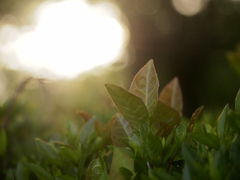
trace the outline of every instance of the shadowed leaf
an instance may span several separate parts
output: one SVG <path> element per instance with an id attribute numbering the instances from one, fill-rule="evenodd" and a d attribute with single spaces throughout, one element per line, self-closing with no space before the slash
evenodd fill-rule
<path id="1" fill-rule="evenodd" d="M 132 135 L 132 130 L 128 121 L 127 121 L 119 114 L 117 114 L 115 118 L 112 126 L 111 133 L 112 140 L 114 145 L 119 146 L 125 147 L 129 144 L 129 140 Z"/>
<path id="2" fill-rule="evenodd" d="M 121 173 L 121 168 L 123 167 L 127 169 L 131 172 L 134 172 L 134 160 L 125 152 L 121 150 L 122 149 L 118 147 L 114 147 L 114 150 L 112 162 L 110 169 L 110 179 L 119 180 L 125 180 L 125 178 L 122 172 Z"/>
<path id="3" fill-rule="evenodd" d="M 108 84 L 107 83 L 106 87 L 114 102 L 118 110 L 125 119 L 130 123 L 133 128 L 138 129 L 139 129 L 139 122 L 142 121 L 147 121 L 148 119 L 149 118 L 147 109 L 142 99 L 134 95 L 120 87 L 114 85 Z"/>
<path id="4" fill-rule="evenodd" d="M 182 96 L 182 95 L 179 83 L 178 78 L 175 77 L 173 80 L 164 87 L 159 96 L 159 101 L 160 101 L 171 107 L 177 111 L 181 116 L 182 112 L 183 105 Z"/>
<path id="5" fill-rule="evenodd" d="M 53 176 L 43 168 L 40 166 L 36 164 L 30 163 L 25 163 L 25 166 L 30 170 L 42 178 L 46 180 L 54 180 Z"/>
<path id="6" fill-rule="evenodd" d="M 189 132 L 193 131 L 194 125 L 199 116 L 201 112 L 204 107 L 205 106 L 201 106 L 197 109 L 196 109 L 192 116 L 190 120 L 187 128 L 187 132 Z"/>
<path id="7" fill-rule="evenodd" d="M 155 114 L 155 118 L 153 122 L 152 123 L 151 130 L 153 133 L 153 134 L 157 133 L 158 136 L 167 136 L 171 132 L 174 127 L 180 123 L 180 120 L 179 113 L 172 108 L 159 101 L 158 100 L 157 108 Z"/>
<path id="8" fill-rule="evenodd" d="M 135 76 L 131 84 L 129 91 L 133 94 L 141 98 L 145 104 L 148 110 L 150 115 L 152 115 L 157 104 L 158 98 L 158 94 L 159 82 L 155 68 L 153 62 L 153 60 L 150 60 L 146 65 L 141 68 Z"/>
<path id="9" fill-rule="evenodd" d="M 240 90 L 239 90 L 235 99 L 235 111 L 239 113 L 240 113 Z"/>
<path id="10" fill-rule="evenodd" d="M 223 110 L 217 121 L 218 121 L 217 129 L 218 135 L 222 140 L 225 134 L 226 124 L 226 119 L 229 108 L 229 105 L 226 105 Z"/>

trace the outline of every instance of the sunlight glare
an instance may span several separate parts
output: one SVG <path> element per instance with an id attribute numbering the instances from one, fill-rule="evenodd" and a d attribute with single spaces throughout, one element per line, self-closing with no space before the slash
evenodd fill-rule
<path id="1" fill-rule="evenodd" d="M 106 66 L 117 60 L 122 54 L 128 38 L 128 34 L 123 22 L 121 22 L 119 10 L 113 4 L 105 3 L 94 5 L 88 5 L 85 1 L 75 0 L 67 0 L 57 3 L 45 4 L 38 9 L 37 14 L 37 25 L 34 31 L 23 34 L 18 38 L 15 44 L 15 48 L 21 64 L 29 71 L 37 70 L 46 71 L 39 76 L 47 76 L 47 71 L 55 74 L 65 78 L 72 78 L 84 72 L 99 66 Z M 54 78 L 52 77 L 43 77 L 46 78 Z M 38 71 L 36 75 L 40 75 Z"/>

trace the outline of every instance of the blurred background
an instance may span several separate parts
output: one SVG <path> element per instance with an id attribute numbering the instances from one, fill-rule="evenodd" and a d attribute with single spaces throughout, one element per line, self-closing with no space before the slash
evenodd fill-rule
<path id="1" fill-rule="evenodd" d="M 8 111 L 7 119 L 14 117 L 19 123 L 33 121 L 43 121 L 47 127 L 50 122 L 59 122 L 59 127 L 64 120 L 77 119 L 76 110 L 82 110 L 95 115 L 105 122 L 114 114 L 115 110 L 104 86 L 105 83 L 112 83 L 127 89 L 136 72 L 149 60 L 153 58 L 160 81 L 160 89 L 176 76 L 179 78 L 184 100 L 184 116 L 189 117 L 198 106 L 205 105 L 205 110 L 220 111 L 228 103 L 233 106 L 235 96 L 240 86 L 240 0 L 234 0 L 86 0 L 39 0 L 35 1 L 29 0 L 0 0 L 0 104 L 3 110 Z M 35 78 L 28 81 L 29 76 Z"/>

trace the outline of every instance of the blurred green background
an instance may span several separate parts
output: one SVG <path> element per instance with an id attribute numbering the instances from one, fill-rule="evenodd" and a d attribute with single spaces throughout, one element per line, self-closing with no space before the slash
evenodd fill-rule
<path id="1" fill-rule="evenodd" d="M 29 119 L 35 119 L 36 121 L 45 120 L 47 124 L 50 120 L 59 122 L 76 117 L 75 111 L 80 109 L 96 115 L 105 122 L 114 114 L 115 110 L 104 86 L 105 83 L 112 83 L 123 87 L 128 88 L 132 79 L 136 73 L 148 60 L 153 59 L 156 67 L 160 82 L 160 89 L 174 77 L 179 77 L 184 99 L 184 115 L 189 117 L 195 109 L 201 105 L 205 105 L 206 110 L 210 109 L 214 111 L 218 111 L 223 108 L 226 103 L 233 104 L 235 95 L 240 87 L 239 59 L 238 44 L 240 41 L 240 1 L 236 0 L 198 0 L 196 3 L 186 0 L 109 0 L 120 8 L 126 20 L 130 36 L 129 43 L 127 47 L 128 54 L 128 63 L 122 68 L 118 68 L 118 62 L 112 66 L 116 68 L 109 68 L 102 73 L 88 73 L 71 80 L 45 81 L 35 80 L 31 80 L 17 98 L 18 107 L 25 108 L 28 113 Z M 16 26 L 23 26 L 33 24 L 33 19 L 32 15 L 36 9 L 44 0 L 33 1 L 31 0 L 0 0 L 0 27 L 7 23 L 17 23 Z M 20 83 L 26 79 L 30 75 L 14 70 L 10 70 L 2 66 L 0 74 L 0 88 L 1 92 L 0 101 L 1 106 L 8 108 L 8 101 L 13 95 Z M 8 22 L 3 17 L 10 14 L 15 17 L 18 21 Z M 88 0 L 92 3 L 97 3 L 108 0 Z"/>

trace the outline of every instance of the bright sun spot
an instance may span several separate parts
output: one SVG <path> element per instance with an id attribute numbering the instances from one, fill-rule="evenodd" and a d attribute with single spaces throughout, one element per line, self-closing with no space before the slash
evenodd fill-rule
<path id="1" fill-rule="evenodd" d="M 37 12 L 37 25 L 34 31 L 24 33 L 19 36 L 16 41 L 14 47 L 20 64 L 23 69 L 31 72 L 38 76 L 46 78 L 54 78 L 58 77 L 63 78 L 72 78 L 84 72 L 99 66 L 106 66 L 117 60 L 122 54 L 128 38 L 128 34 L 126 29 L 120 19 L 120 12 L 113 4 L 105 3 L 90 5 L 83 0 L 66 0 L 58 3 L 47 4 L 42 5 Z M 49 77 L 49 74 L 56 76 Z"/>

